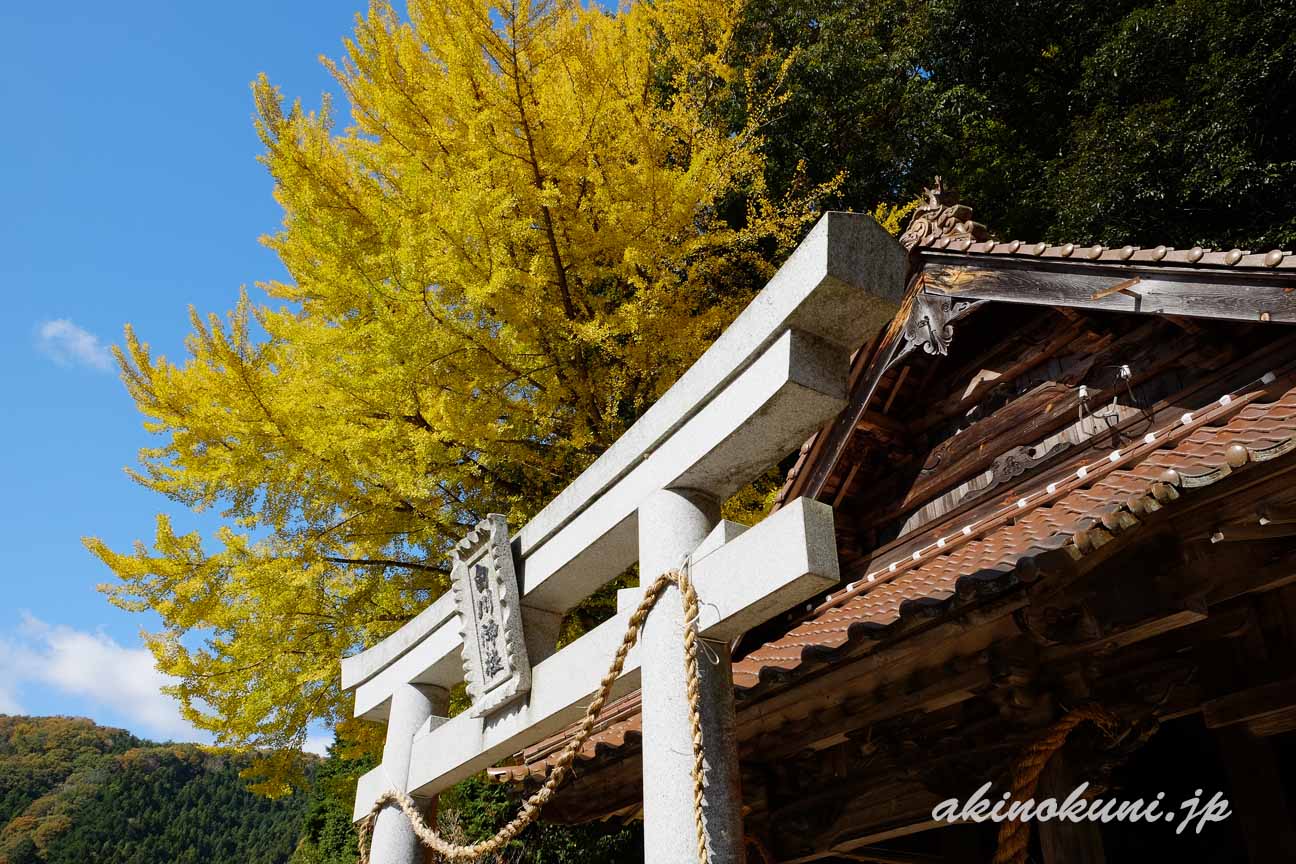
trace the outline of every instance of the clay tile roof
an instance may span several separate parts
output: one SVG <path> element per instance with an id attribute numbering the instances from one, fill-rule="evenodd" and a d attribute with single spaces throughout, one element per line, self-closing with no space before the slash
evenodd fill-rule
<path id="1" fill-rule="evenodd" d="M 1275 401 L 1260 401 L 1268 390 L 1236 395 L 1184 423 L 1122 453 L 1116 462 L 1104 457 L 1087 468 L 1087 476 L 1059 485 L 1051 496 L 1046 490 L 1020 490 L 1038 503 L 1020 507 L 1011 502 L 1002 516 L 983 519 L 967 537 L 957 525 L 950 527 L 946 547 L 928 546 L 919 560 L 880 561 L 874 585 L 865 584 L 843 592 L 818 608 L 784 635 L 753 651 L 734 666 L 735 687 L 750 691 L 773 677 L 779 677 L 871 630 L 880 630 L 898 622 L 912 604 L 941 603 L 954 595 L 961 579 L 984 580 L 1008 575 L 1025 559 L 1065 547 L 1077 559 L 1102 543 L 1112 533 L 1136 529 L 1144 516 L 1128 509 L 1131 502 L 1151 512 L 1195 488 L 1212 484 L 1233 472 L 1225 453 L 1233 445 L 1245 447 L 1248 462 L 1265 462 L 1296 448 L 1296 378 L 1289 376 L 1271 386 L 1285 388 Z M 1177 484 L 1166 483 L 1167 471 L 1174 471 Z"/>
<path id="2" fill-rule="evenodd" d="M 1104 262 L 1134 262 L 1175 265 L 1296 269 L 1296 258 L 1291 252 L 1276 250 L 1258 253 L 1238 249 L 1224 250 L 1205 249 L 1197 246 L 1182 251 L 1161 245 L 1155 247 L 1087 245 L 1071 243 L 1052 245 L 1040 242 L 1026 243 L 1019 240 L 1003 241 L 992 238 L 984 225 L 972 221 L 970 208 L 958 202 L 957 197 L 944 188 L 940 177 L 936 177 L 933 186 L 923 190 L 924 202 L 918 206 L 900 241 L 908 250 L 930 250 L 1021 257 L 1036 257 Z"/>
<path id="3" fill-rule="evenodd" d="M 911 253 L 920 254 L 924 251 L 965 253 L 970 256 L 985 255 L 1003 258 L 1037 258 L 1090 263 L 1171 265 L 1198 268 L 1220 268 L 1274 270 L 1290 275 L 1296 272 L 1296 253 L 1277 249 L 1258 253 L 1240 249 L 1220 250 L 1199 247 L 1181 249 L 1160 245 L 1154 247 L 1087 245 L 1073 243 L 1051 244 L 1043 242 L 1002 241 L 991 239 L 985 226 L 971 220 L 971 211 L 942 188 L 941 177 L 936 177 L 934 187 L 923 190 L 927 201 L 917 209 L 900 241 Z M 813 448 L 821 435 L 817 432 L 806 441 L 776 496 L 776 508 L 792 497 L 807 463 L 814 461 L 818 455 Z M 897 331 L 907 310 L 902 308 L 890 330 Z"/>
<path id="4" fill-rule="evenodd" d="M 611 751 L 617 751 L 637 744 L 640 736 L 640 692 L 636 691 L 607 704 L 596 721 L 595 731 L 577 754 L 578 763 L 592 761 Z M 575 725 L 522 751 L 519 763 L 490 769 L 488 773 L 492 779 L 502 782 L 522 782 L 532 780 L 543 782 L 551 766 L 570 738 Z"/>
<path id="5" fill-rule="evenodd" d="M 1257 382 L 1153 434 L 1153 439 L 1128 448 L 1115 459 L 1102 455 L 1086 467 L 1086 476 L 1057 483 L 1054 492 L 1024 487 L 1011 493 L 1016 500 L 1027 499 L 1027 506 L 1008 505 L 1009 514 L 997 512 L 979 520 L 965 536 L 960 525 L 950 527 L 945 545 L 920 551 L 919 560 L 880 561 L 875 583 L 853 586 L 813 608 L 783 635 L 766 643 L 733 665 L 734 683 L 740 697 L 749 697 L 831 657 L 850 643 L 881 634 L 910 613 L 944 605 L 965 587 L 976 591 L 982 583 L 1012 584 L 1017 567 L 1040 554 L 1061 549 L 1078 559 L 1109 540 L 1113 534 L 1136 530 L 1147 515 L 1222 479 L 1248 463 L 1262 464 L 1296 449 L 1296 372 L 1287 372 L 1270 383 Z M 640 728 L 638 693 L 610 705 L 600 717 L 597 734 L 581 749 L 580 759 L 589 762 L 629 744 L 637 744 Z M 492 775 L 501 780 L 542 780 L 573 727 L 524 752 L 521 764 L 492 770 Z"/>
<path id="6" fill-rule="evenodd" d="M 938 237 L 932 240 L 916 243 L 913 248 L 986 255 L 1072 260 L 1077 261 L 1177 265 L 1296 270 L 1296 258 L 1290 251 L 1276 250 L 1257 253 L 1240 249 L 1222 250 L 1208 249 L 1198 246 L 1182 250 L 1164 246 L 1145 248 L 1129 245 L 1119 246 L 1032 243 L 993 241 L 973 242 L 967 239 L 952 239 L 948 237 Z"/>

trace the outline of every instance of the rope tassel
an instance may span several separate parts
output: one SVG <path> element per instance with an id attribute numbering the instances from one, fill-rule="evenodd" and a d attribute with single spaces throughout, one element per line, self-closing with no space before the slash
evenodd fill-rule
<path id="1" fill-rule="evenodd" d="M 631 616 L 627 630 L 595 697 L 586 710 L 579 729 L 560 754 L 543 786 L 523 802 L 517 815 L 490 839 L 466 846 L 449 842 L 426 822 L 415 801 L 405 791 L 389 790 L 378 797 L 359 829 L 359 864 L 369 864 L 370 836 L 378 813 L 389 804 L 395 804 L 410 821 L 420 842 L 446 861 L 457 862 L 475 861 L 500 850 L 539 818 L 540 811 L 549 801 L 568 774 L 578 753 L 591 736 L 598 717 L 607 702 L 613 685 L 620 676 L 628 653 L 638 640 L 644 620 L 668 586 L 675 585 L 681 590 L 684 612 L 684 657 L 693 755 L 694 813 L 699 864 L 707 864 L 709 858 L 703 810 L 705 784 L 698 659 L 699 642 L 697 624 L 700 612 L 698 599 L 687 572 L 677 569 L 658 576 L 646 590 L 643 599 Z"/>

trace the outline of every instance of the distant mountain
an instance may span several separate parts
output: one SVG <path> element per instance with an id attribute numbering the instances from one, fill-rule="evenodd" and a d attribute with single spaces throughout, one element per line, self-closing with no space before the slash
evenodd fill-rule
<path id="1" fill-rule="evenodd" d="M 0 716 L 0 864 L 356 864 L 356 830 L 351 821 L 356 779 L 376 763 L 369 757 L 346 758 L 334 746 L 325 760 L 311 756 L 307 788 L 293 796 L 273 801 L 250 792 L 238 772 L 249 765 L 251 756 L 206 752 L 191 744 L 156 744 L 82 718 Z M 607 864 L 644 859 L 640 826 L 599 823 L 585 826 L 538 825 L 511 843 L 498 859 L 521 864 Z M 457 843 L 486 839 L 516 814 L 520 801 L 516 790 L 473 777 L 440 795 L 440 829 Z"/>
<path id="2" fill-rule="evenodd" d="M 49 717 L 37 718 L 0 715 L 0 864 L 286 864 L 293 855 L 308 802 L 301 794 L 274 801 L 249 793 L 238 772 L 251 761 L 247 756 L 207 753 L 190 744 L 156 744 L 139 739 L 124 730 L 101 727 L 83 718 Z"/>

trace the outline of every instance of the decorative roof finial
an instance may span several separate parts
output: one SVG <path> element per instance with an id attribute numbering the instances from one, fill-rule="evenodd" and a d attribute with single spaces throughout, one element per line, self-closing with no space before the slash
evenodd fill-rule
<path id="1" fill-rule="evenodd" d="M 984 225 L 971 220 L 972 211 L 969 207 L 959 204 L 955 193 L 944 190 L 941 177 L 937 176 L 932 187 L 922 190 L 926 201 L 917 208 L 910 224 L 900 239 L 901 245 L 910 251 L 919 246 L 930 246 L 940 239 L 979 241 L 988 239 L 988 232 Z"/>

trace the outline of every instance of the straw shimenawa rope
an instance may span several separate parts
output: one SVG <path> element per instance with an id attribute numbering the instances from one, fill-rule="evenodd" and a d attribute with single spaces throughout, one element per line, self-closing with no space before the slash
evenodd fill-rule
<path id="1" fill-rule="evenodd" d="M 630 618 L 627 630 L 595 697 L 586 710 L 580 728 L 561 752 L 544 785 L 523 803 L 516 817 L 489 839 L 475 844 L 461 845 L 446 841 L 427 823 L 414 800 L 403 791 L 389 790 L 378 797 L 370 813 L 361 823 L 359 834 L 360 864 L 368 864 L 370 834 L 377 815 L 388 803 L 397 805 L 410 821 L 420 842 L 447 861 L 462 862 L 473 861 L 498 851 L 538 818 L 540 811 L 566 777 L 577 754 L 592 734 L 595 723 L 609 697 L 612 686 L 620 675 L 629 651 L 637 641 L 645 618 L 669 585 L 678 585 L 683 599 L 685 668 L 693 754 L 694 812 L 699 864 L 707 864 L 708 855 L 703 809 L 704 779 L 699 687 L 697 622 L 699 613 L 698 599 L 689 577 L 684 570 L 672 570 L 661 575 L 646 589 L 643 599 Z"/>
<path id="2" fill-rule="evenodd" d="M 1011 801 L 1026 801 L 1034 796 L 1041 774 L 1051 758 L 1063 745 L 1074 728 L 1087 721 L 1092 722 L 1110 737 L 1120 721 L 1111 711 L 1094 704 L 1088 704 L 1075 708 L 1051 726 L 1036 740 L 1025 747 L 1011 771 Z M 1025 863 L 1030 834 L 1030 824 L 1027 820 L 1006 820 L 1001 824 L 993 864 L 1021 864 Z"/>

